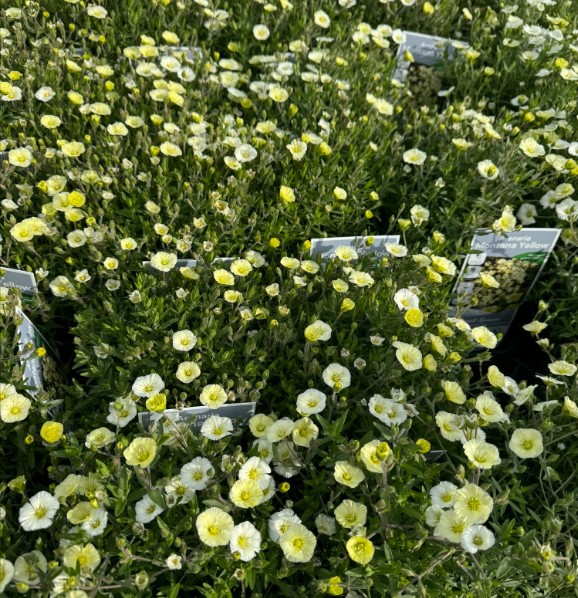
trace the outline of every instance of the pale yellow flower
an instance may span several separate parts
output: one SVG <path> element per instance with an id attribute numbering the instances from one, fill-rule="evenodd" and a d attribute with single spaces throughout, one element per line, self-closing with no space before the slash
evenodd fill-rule
<path id="1" fill-rule="evenodd" d="M 133 440 L 128 447 L 124 450 L 123 454 L 128 465 L 137 466 L 144 469 L 150 465 L 156 456 L 157 448 L 157 444 L 153 438 L 138 437 Z"/>

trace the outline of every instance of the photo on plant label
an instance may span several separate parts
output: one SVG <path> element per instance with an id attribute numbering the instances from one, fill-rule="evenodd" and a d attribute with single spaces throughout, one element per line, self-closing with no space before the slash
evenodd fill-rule
<path id="1" fill-rule="evenodd" d="M 488 257 L 481 268 L 477 266 L 473 267 L 480 272 L 475 279 L 472 292 L 478 301 L 476 308 L 489 312 L 495 312 L 510 309 L 514 309 L 521 303 L 530 287 L 539 268 L 545 256 L 541 251 L 534 254 L 525 254 L 512 258 Z"/>
<path id="2" fill-rule="evenodd" d="M 446 98 L 447 92 L 451 85 L 445 72 L 445 64 L 440 64 L 432 66 L 420 64 L 414 62 L 409 66 L 406 81 L 406 88 L 411 97 L 415 107 L 427 106 L 442 109 L 446 103 Z"/>

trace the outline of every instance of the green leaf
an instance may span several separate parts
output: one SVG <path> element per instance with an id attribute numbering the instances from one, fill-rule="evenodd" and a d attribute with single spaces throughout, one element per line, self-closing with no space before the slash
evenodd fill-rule
<path id="1" fill-rule="evenodd" d="M 172 585 L 172 586 L 169 593 L 167 594 L 167 598 L 176 598 L 178 597 L 181 586 L 182 585 L 178 583 L 174 585 Z"/>
<path id="2" fill-rule="evenodd" d="M 511 569 L 513 565 L 513 560 L 509 557 L 505 557 L 501 562 L 496 572 L 496 577 L 499 579 L 505 577 Z"/>

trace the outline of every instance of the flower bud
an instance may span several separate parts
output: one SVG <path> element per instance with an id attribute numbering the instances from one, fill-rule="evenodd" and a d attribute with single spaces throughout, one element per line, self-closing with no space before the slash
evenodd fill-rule
<path id="1" fill-rule="evenodd" d="M 136 586 L 139 590 L 143 590 L 146 589 L 149 583 L 149 578 L 146 572 L 145 571 L 141 571 L 135 576 L 134 581 Z"/>

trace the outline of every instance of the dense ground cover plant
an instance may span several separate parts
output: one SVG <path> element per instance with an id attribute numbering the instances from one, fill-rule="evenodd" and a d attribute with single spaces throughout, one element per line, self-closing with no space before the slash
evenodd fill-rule
<path id="1" fill-rule="evenodd" d="M 24 303 L 17 291 L 0 289 L 0 315 L 0 592 L 55 596 L 148 595 L 263 596 L 267 595 L 430 596 L 576 596 L 576 360 L 576 205 L 576 15 L 571 1 L 529 0 L 520 3 L 387 1 L 288 2 L 128 1 L 124 3 L 42 0 L 16 2 L 0 11 L 0 190 L 0 265 L 35 272 L 39 294 Z M 524 330 L 535 337 L 547 368 L 524 381 L 491 363 L 498 339 L 484 327 L 472 328 L 449 305 L 457 267 L 475 229 L 488 228 L 506 234 L 523 225 L 562 227 L 561 241 L 533 295 L 536 317 Z M 391 80 L 405 29 L 454 38 L 456 57 L 434 72 L 414 67 L 408 86 Z M 344 246 L 324 265 L 309 256 L 313 237 L 389 234 L 403 237 L 376 260 Z M 174 409 L 204 405 L 210 408 L 255 400 L 257 413 L 247 425 L 216 414 L 194 429 L 174 416 Z M 40 349 L 19 346 L 20 308 L 30 316 L 61 355 L 58 367 Z M 39 356 L 45 361 L 45 386 L 37 393 L 23 382 L 23 363 Z M 477 293 L 474 303 L 509 290 L 512 276 L 497 277 Z M 138 413 L 157 412 L 158 424 L 142 427 Z"/>

